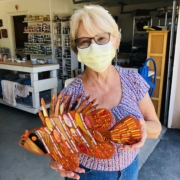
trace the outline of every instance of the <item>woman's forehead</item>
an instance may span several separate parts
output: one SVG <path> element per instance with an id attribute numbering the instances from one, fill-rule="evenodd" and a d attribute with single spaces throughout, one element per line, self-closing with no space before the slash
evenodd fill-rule
<path id="1" fill-rule="evenodd" d="M 88 28 L 88 29 L 84 27 L 83 23 L 81 22 L 78 29 L 77 28 L 77 33 L 76 38 L 85 37 L 93 37 L 98 34 L 106 32 L 104 30 L 100 29 L 97 25 L 93 24 L 91 24 L 91 28 Z"/>

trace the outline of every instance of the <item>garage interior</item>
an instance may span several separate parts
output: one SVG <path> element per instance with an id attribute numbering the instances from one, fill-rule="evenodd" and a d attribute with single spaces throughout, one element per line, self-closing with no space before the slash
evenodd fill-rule
<path id="1" fill-rule="evenodd" d="M 142 25 L 147 25 L 150 27 L 160 27 L 164 30 L 168 30 L 167 37 L 167 47 L 164 60 L 163 76 L 158 76 L 159 83 L 158 87 L 162 87 L 161 91 L 156 91 L 152 100 L 157 110 L 158 115 L 163 127 L 161 134 L 157 140 L 147 139 L 145 145 L 141 150 L 139 156 L 140 161 L 139 168 L 140 171 L 139 180 L 150 179 L 165 180 L 173 179 L 178 180 L 180 176 L 179 167 L 180 169 L 180 157 L 178 153 L 180 138 L 180 113 L 179 115 L 180 99 L 179 91 L 180 85 L 180 77 L 179 72 L 180 68 L 179 45 L 180 36 L 177 32 L 180 21 L 178 17 L 179 13 L 179 1 L 167 0 L 134 0 L 97 0 L 41 0 L 37 1 L 19 0 L 0 0 L 0 21 L 2 18 L 3 24 L 0 29 L 7 29 L 8 33 L 8 38 L 3 38 L 1 33 L 0 46 L 0 54 L 7 54 L 8 58 L 18 58 L 17 54 L 29 61 L 34 58 L 39 58 L 45 61 L 52 58 L 53 64 L 58 64 L 57 75 L 57 77 L 52 73 L 45 71 L 37 75 L 44 78 L 48 82 L 48 78 L 58 78 L 57 85 L 48 87 L 40 91 L 48 96 L 53 91 L 58 93 L 64 88 L 66 80 L 75 76 L 72 72 L 76 70 L 83 70 L 83 66 L 77 63 L 70 66 L 71 73 L 66 72 L 61 66 L 66 66 L 64 59 L 60 59 L 55 56 L 56 45 L 52 43 L 52 54 L 45 56 L 37 56 L 37 54 L 25 53 L 25 43 L 20 42 L 20 47 L 14 38 L 13 22 L 11 18 L 18 16 L 24 18 L 28 15 L 40 14 L 49 15 L 52 21 L 55 13 L 65 17 L 70 15 L 74 9 L 80 8 L 87 4 L 98 4 L 103 6 L 108 9 L 116 21 L 122 34 L 121 44 L 116 58 L 113 63 L 126 68 L 140 68 L 150 54 L 148 54 L 148 33 L 142 29 Z M 25 108 L 20 105 L 18 109 L 5 104 L 1 99 L 0 104 L 0 128 L 0 155 L 2 162 L 0 166 L 0 180 L 28 180 L 32 179 L 37 180 L 50 180 L 63 179 L 53 170 L 49 168 L 49 158 L 33 154 L 25 150 L 18 145 L 19 138 L 25 129 L 31 129 L 41 126 L 41 122 L 34 109 L 27 112 Z M 0 80 L 4 75 L 15 72 L 11 69 L 4 68 L 0 63 Z M 54 28 L 53 22 L 50 22 L 52 31 L 50 35 L 53 41 L 55 38 Z M 40 94 L 36 100 L 36 109 L 39 109 L 38 103 Z M 157 63 L 158 68 L 162 67 L 163 62 Z M 70 61 L 77 58 L 72 55 Z M 149 69 L 153 72 L 153 66 Z M 45 92 L 51 88 L 52 91 Z M 27 39 L 26 32 L 24 38 Z M 33 101 L 33 95 L 30 100 Z M 141 18 L 135 18 L 136 16 Z M 156 104 L 160 102 L 160 105 Z"/>

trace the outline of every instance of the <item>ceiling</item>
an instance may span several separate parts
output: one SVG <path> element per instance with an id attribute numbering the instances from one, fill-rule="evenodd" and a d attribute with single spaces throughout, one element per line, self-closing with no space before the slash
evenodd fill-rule
<path id="1" fill-rule="evenodd" d="M 103 5 L 111 6 L 126 5 L 145 4 L 152 3 L 165 2 L 165 3 L 169 2 L 173 2 L 173 0 L 72 0 L 74 4 L 87 3 L 95 3 Z"/>

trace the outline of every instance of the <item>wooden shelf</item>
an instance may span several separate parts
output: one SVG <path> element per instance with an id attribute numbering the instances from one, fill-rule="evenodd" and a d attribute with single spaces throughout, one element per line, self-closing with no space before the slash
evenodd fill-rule
<path id="1" fill-rule="evenodd" d="M 29 34 L 51 34 L 51 32 L 24 32 L 22 33 Z"/>
<path id="2" fill-rule="evenodd" d="M 61 46 L 53 45 L 56 47 L 63 47 Z"/>
<path id="3" fill-rule="evenodd" d="M 52 44 L 50 43 L 30 43 L 26 42 L 23 44 L 32 44 L 32 45 L 34 44 L 37 45 L 35 44 L 39 45 L 43 45 Z"/>
<path id="4" fill-rule="evenodd" d="M 54 57 L 57 59 L 64 59 L 61 57 Z"/>
<path id="5" fill-rule="evenodd" d="M 60 23 L 58 24 L 69 22 L 71 21 L 59 21 L 61 22 L 53 20 L 52 19 L 53 23 Z"/>
<path id="6" fill-rule="evenodd" d="M 60 34 L 54 33 L 54 35 L 71 35 L 69 34 Z"/>
<path id="7" fill-rule="evenodd" d="M 61 22 L 57 22 L 53 20 L 53 23 L 61 24 Z"/>
<path id="8" fill-rule="evenodd" d="M 53 46 L 58 47 L 70 48 L 72 46 L 61 46 L 63 45 L 59 46 L 55 45 Z"/>
<path id="9" fill-rule="evenodd" d="M 46 22 L 52 22 L 50 21 L 42 21 L 38 20 L 40 21 L 36 20 L 38 21 L 24 21 L 21 23 L 33 23 Z"/>
<path id="10" fill-rule="evenodd" d="M 32 55 L 43 56 L 51 56 L 53 54 L 37 54 L 25 53 L 26 54 Z"/>
<path id="11" fill-rule="evenodd" d="M 65 71 L 67 71 L 71 72 L 73 70 L 66 69 L 64 68 Z"/>

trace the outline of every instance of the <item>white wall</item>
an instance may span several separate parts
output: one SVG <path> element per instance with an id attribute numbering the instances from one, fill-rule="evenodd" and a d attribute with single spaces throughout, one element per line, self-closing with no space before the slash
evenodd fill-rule
<path id="1" fill-rule="evenodd" d="M 0 17 L 3 21 L 3 27 L 1 28 L 4 28 L 8 30 L 9 38 L 5 39 L 0 39 L 0 46 L 6 47 L 10 47 L 12 52 L 13 52 L 14 47 L 12 43 L 13 34 L 14 33 L 10 31 L 11 21 L 9 18 L 10 15 L 16 15 L 25 13 L 26 15 L 26 12 L 30 14 L 49 14 L 52 16 L 54 12 L 56 12 L 64 14 L 71 14 L 72 10 L 75 8 L 81 7 L 85 4 L 80 4 L 74 5 L 72 1 L 73 0 L 20 0 L 8 0 L 4 1 L 0 1 Z M 118 20 L 118 24 L 119 26 L 122 30 L 122 41 L 126 42 L 131 40 L 132 36 L 132 19 L 131 14 L 120 14 L 120 6 L 118 7 L 112 7 L 108 8 L 111 14 L 119 17 Z M 144 5 L 136 5 L 126 6 L 124 7 L 124 11 L 131 11 L 137 9 L 153 9 L 158 7 L 162 7 L 172 5 L 171 3 L 150 3 L 152 4 Z M 15 5 L 19 5 L 19 9 L 18 12 L 15 8 Z M 157 17 L 154 24 L 155 25 L 157 25 Z M 153 14 L 155 13 L 154 11 Z"/>
<path id="2" fill-rule="evenodd" d="M 177 34 L 176 43 L 175 52 L 174 63 L 173 72 L 172 83 L 170 99 L 169 113 L 168 120 L 168 127 L 171 128 L 179 128 L 180 130 L 180 42 L 180 19 L 179 17 L 178 24 Z M 179 12 L 180 14 L 180 10 L 179 8 Z"/>
<path id="3" fill-rule="evenodd" d="M 32 1 L 24 0 L 11 0 L 7 1 L 4 1 L 0 2 L 0 19 L 4 20 L 3 21 L 3 27 L 0 28 L 7 29 L 8 31 L 8 38 L 0 39 L 0 46 L 5 47 L 9 47 L 11 51 L 11 54 L 15 55 L 14 54 L 15 45 L 13 40 L 14 38 L 14 33 L 12 27 L 12 16 L 25 14 L 29 13 L 36 14 L 49 14 L 49 5 L 48 0 L 30 0 Z M 15 5 L 19 5 L 19 9 L 18 12 L 15 8 Z"/>

